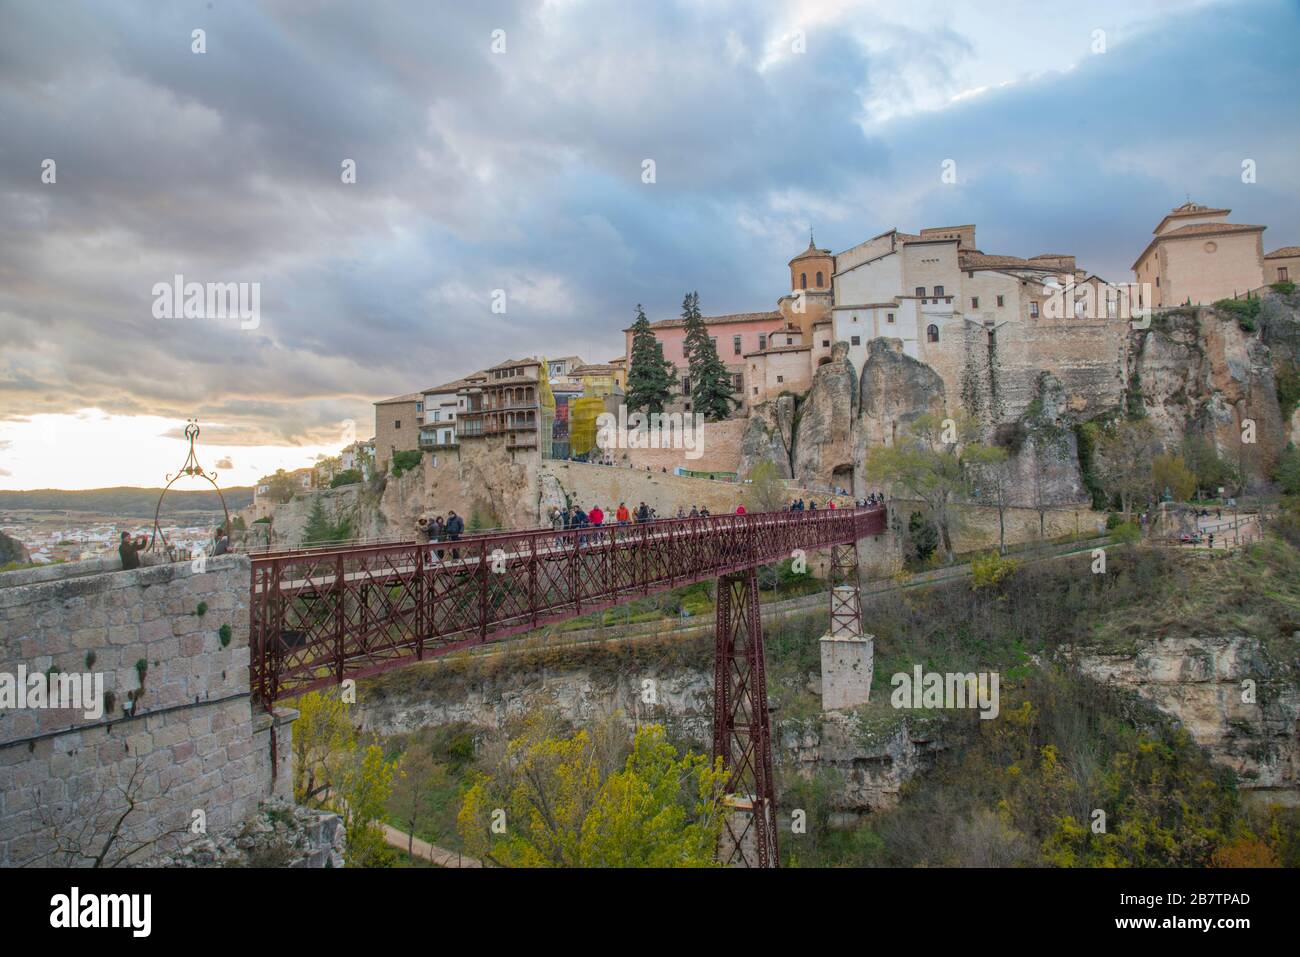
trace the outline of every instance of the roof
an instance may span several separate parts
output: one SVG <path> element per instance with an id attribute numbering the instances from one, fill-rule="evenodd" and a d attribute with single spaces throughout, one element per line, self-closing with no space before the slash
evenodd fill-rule
<path id="1" fill-rule="evenodd" d="M 1170 239 L 1183 238 L 1192 238 L 1197 236 L 1227 234 L 1247 232 L 1261 232 L 1268 227 L 1260 225 L 1222 223 L 1199 223 L 1185 225 L 1155 236 L 1134 262 L 1131 268 L 1135 269 L 1157 243 Z"/>
<path id="2" fill-rule="evenodd" d="M 1265 259 L 1300 257 L 1300 246 L 1288 246 L 1277 249 L 1265 255 Z"/>
<path id="3" fill-rule="evenodd" d="M 787 346 L 771 347 L 765 349 L 743 354 L 743 358 L 749 358 L 755 356 L 761 356 L 771 354 L 810 351 L 812 347 L 808 345 L 791 345 Z"/>
<path id="4" fill-rule="evenodd" d="M 441 385 L 424 389 L 422 394 L 452 393 L 469 385 L 471 379 L 483 376 L 485 373 L 481 370 L 463 377 Z"/>
<path id="5" fill-rule="evenodd" d="M 1069 255 L 1054 256 L 1046 254 L 1027 259 L 1013 256 L 985 254 L 977 250 L 959 250 L 959 267 L 964 270 L 990 268 L 1023 268 L 1040 269 L 1049 268 L 1044 265 L 1044 260 L 1053 259 L 1074 259 Z"/>
<path id="6" fill-rule="evenodd" d="M 616 371 L 615 367 L 610 364 L 585 364 L 572 369 L 569 374 L 573 376 L 611 374 Z"/>
<path id="7" fill-rule="evenodd" d="M 778 311 L 767 311 L 708 317 L 702 317 L 706 326 L 726 324 L 775 320 L 782 319 L 784 315 Z M 686 323 L 680 318 L 652 321 L 651 328 L 657 329 L 677 327 L 682 327 Z M 629 326 L 624 332 L 632 330 Z"/>
<path id="8" fill-rule="evenodd" d="M 418 402 L 422 400 L 423 393 L 410 393 L 375 402 L 374 405 L 383 405 L 405 403 Z"/>
<path id="9" fill-rule="evenodd" d="M 503 369 L 528 365 L 540 365 L 542 360 L 534 357 L 529 357 L 516 360 L 507 360 L 490 367 L 485 371 L 489 372 Z"/>

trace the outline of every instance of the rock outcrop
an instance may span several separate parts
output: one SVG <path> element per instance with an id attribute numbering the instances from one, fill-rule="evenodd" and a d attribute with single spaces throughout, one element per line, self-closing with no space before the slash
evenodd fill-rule
<path id="1" fill-rule="evenodd" d="M 1215 761 L 1236 771 L 1241 789 L 1277 793 L 1280 798 L 1294 804 L 1300 784 L 1300 688 L 1262 650 L 1258 640 L 1237 633 L 1211 637 L 1171 637 L 1147 643 L 1131 654 L 1084 653 L 1078 660 L 1082 672 L 1100 682 L 1124 687 L 1180 722 Z"/>
<path id="2" fill-rule="evenodd" d="M 891 445 L 907 431 L 909 425 L 924 413 L 943 415 L 945 411 L 945 394 L 943 380 L 931 367 L 905 354 L 900 339 L 876 339 L 871 341 L 860 382 L 857 421 L 857 445 L 859 462 L 864 458 L 867 449 L 874 446 Z"/>
<path id="3" fill-rule="evenodd" d="M 802 486 L 813 487 L 834 485 L 844 487 L 851 484 L 856 456 L 854 426 L 857 410 L 858 375 L 848 357 L 848 343 L 838 342 L 833 345 L 831 359 L 816 370 L 812 386 L 801 408 L 796 431 L 792 469 L 794 480 Z"/>
<path id="4" fill-rule="evenodd" d="M 790 395 L 782 395 L 774 400 L 755 406 L 751 410 L 741 442 L 741 455 L 738 473 L 742 476 L 747 476 L 759 461 L 770 461 L 776 466 L 778 478 L 789 480 L 793 478 L 793 462 L 795 442 L 796 398 Z"/>

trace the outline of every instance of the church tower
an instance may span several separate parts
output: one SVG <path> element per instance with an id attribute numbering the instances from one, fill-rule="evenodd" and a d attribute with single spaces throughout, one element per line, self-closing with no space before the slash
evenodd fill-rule
<path id="1" fill-rule="evenodd" d="M 832 280 L 834 269 L 834 257 L 830 249 L 817 248 L 811 231 L 808 247 L 789 261 L 791 293 L 779 300 L 779 308 L 789 324 L 796 326 L 800 329 L 805 344 L 812 344 L 812 327 L 814 323 L 830 317 L 833 303 Z"/>

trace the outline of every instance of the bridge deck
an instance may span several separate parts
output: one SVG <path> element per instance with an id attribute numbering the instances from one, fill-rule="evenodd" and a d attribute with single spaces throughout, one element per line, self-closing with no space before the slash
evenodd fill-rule
<path id="1" fill-rule="evenodd" d="M 270 552 L 253 556 L 250 604 L 253 686 L 265 705 L 349 678 L 359 678 L 602 610 L 641 597 L 788 558 L 795 550 L 820 548 L 881 534 L 885 528 L 885 509 L 881 508 L 770 512 L 566 530 L 538 529 L 465 537 L 457 542 L 392 544 Z"/>

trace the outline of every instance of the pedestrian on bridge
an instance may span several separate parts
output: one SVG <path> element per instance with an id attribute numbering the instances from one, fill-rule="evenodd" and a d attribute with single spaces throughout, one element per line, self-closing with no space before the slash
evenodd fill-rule
<path id="1" fill-rule="evenodd" d="M 621 525 L 626 525 L 630 520 L 630 513 L 624 502 L 620 502 L 616 512 L 616 521 Z"/>
<path id="2" fill-rule="evenodd" d="M 458 542 L 464 531 L 464 523 L 462 518 L 453 510 L 449 510 L 448 517 L 445 524 L 444 529 L 447 539 L 453 542 Z M 452 551 L 452 556 L 453 560 L 459 560 L 459 550 L 454 548 Z"/>
<path id="3" fill-rule="evenodd" d="M 597 503 L 588 514 L 589 521 L 592 526 L 602 526 L 605 514 Z"/>

